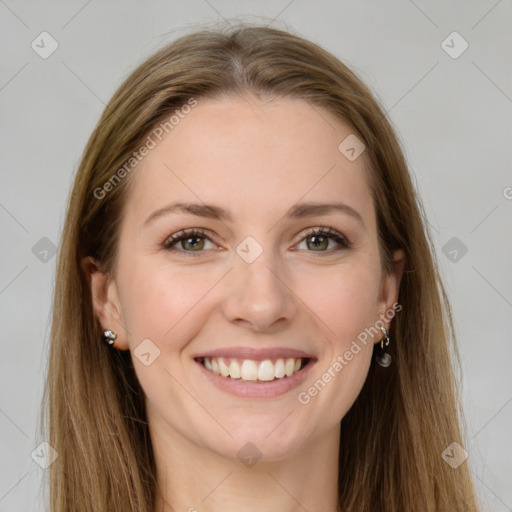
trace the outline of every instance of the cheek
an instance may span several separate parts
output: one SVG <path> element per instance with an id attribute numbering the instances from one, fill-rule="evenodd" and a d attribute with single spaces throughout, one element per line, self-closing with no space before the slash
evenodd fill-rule
<path id="1" fill-rule="evenodd" d="M 377 319 L 376 315 L 379 293 L 379 275 L 373 266 L 371 272 L 368 265 L 360 264 L 350 264 L 336 269 L 336 271 L 318 275 L 305 281 L 300 289 L 305 301 L 324 323 L 330 338 L 341 349 L 349 342 L 357 337 L 360 332 L 373 325 Z"/>
<path id="2" fill-rule="evenodd" d="M 326 342 L 324 356 L 314 376 L 301 387 L 298 401 L 310 410 L 323 410 L 325 425 L 334 425 L 341 420 L 353 404 L 360 392 L 367 376 L 373 351 L 374 342 L 380 338 L 374 327 L 377 320 L 376 311 L 378 299 L 380 274 L 374 270 L 377 266 L 359 263 L 340 268 L 337 272 L 323 278 L 315 279 L 314 295 L 309 294 L 308 306 L 319 316 Z"/>
<path id="3" fill-rule="evenodd" d="M 142 339 L 149 338 L 157 344 L 161 350 L 171 351 L 178 350 L 189 340 L 193 338 L 193 330 L 201 328 L 201 318 L 206 318 L 205 308 L 208 292 L 220 278 L 215 272 L 199 272 L 191 267 L 178 269 L 169 265 L 149 265 L 140 263 L 120 278 L 125 284 L 122 291 L 123 316 L 129 333 L 130 346 L 134 347 Z"/>
<path id="4" fill-rule="evenodd" d="M 120 283 L 125 283 L 120 290 L 124 321 L 132 345 L 138 341 L 147 338 L 154 340 L 157 345 L 171 349 L 180 348 L 168 345 L 192 339 L 194 327 L 198 331 L 208 318 L 208 311 L 215 307 L 210 301 L 223 302 L 217 292 L 228 293 L 230 288 L 221 283 L 227 268 L 191 266 L 162 264 L 155 265 L 140 261 L 125 261 L 119 272 Z M 292 292 L 278 286 L 282 293 L 289 293 L 287 299 L 296 303 L 296 313 L 302 315 L 310 315 L 325 334 L 340 350 L 366 328 L 374 324 L 378 294 L 379 276 L 375 269 L 378 263 L 361 258 L 353 258 L 345 264 L 306 269 L 300 266 L 295 271 L 290 270 L 284 280 Z M 301 318 L 291 318 L 292 324 Z"/>

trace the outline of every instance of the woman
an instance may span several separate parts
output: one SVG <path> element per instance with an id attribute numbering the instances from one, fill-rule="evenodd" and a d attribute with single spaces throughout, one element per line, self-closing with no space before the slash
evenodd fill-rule
<path id="1" fill-rule="evenodd" d="M 243 25 L 231 30 L 202 30 L 172 42 L 137 68 L 110 100 L 85 149 L 70 198 L 58 264 L 47 385 L 49 443 L 59 455 L 50 468 L 51 511 L 298 510 L 319 511 L 478 511 L 478 506 L 464 454 L 463 424 L 450 355 L 457 355 L 449 306 L 438 273 L 423 214 L 398 141 L 383 111 L 364 84 L 344 64 L 323 49 L 291 33 L 265 27 Z"/>

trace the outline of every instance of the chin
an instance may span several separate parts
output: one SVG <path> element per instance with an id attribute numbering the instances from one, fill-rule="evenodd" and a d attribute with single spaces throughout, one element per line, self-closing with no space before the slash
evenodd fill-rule
<path id="1" fill-rule="evenodd" d="M 277 461 L 289 459 L 301 448 L 306 441 L 304 430 L 296 424 L 287 423 L 294 415 L 290 414 L 290 418 L 284 419 L 286 415 L 276 418 L 269 419 L 257 423 L 233 425 L 232 423 L 227 426 L 228 430 L 233 437 L 223 436 L 223 442 L 210 448 L 221 456 L 240 460 L 243 464 L 247 457 L 265 461 Z"/>

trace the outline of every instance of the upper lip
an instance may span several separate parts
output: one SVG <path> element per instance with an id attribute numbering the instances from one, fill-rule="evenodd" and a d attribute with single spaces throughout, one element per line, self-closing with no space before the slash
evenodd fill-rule
<path id="1" fill-rule="evenodd" d="M 266 348 L 268 349 L 245 347 L 231 347 L 229 348 L 220 348 L 206 351 L 195 355 L 194 358 L 209 357 L 224 357 L 228 358 L 262 360 L 266 359 L 285 358 L 305 358 L 316 359 L 315 355 L 294 348 L 278 347 Z"/>

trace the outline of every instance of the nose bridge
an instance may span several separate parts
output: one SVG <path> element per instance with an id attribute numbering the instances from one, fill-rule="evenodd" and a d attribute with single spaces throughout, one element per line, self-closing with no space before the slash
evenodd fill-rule
<path id="1" fill-rule="evenodd" d="M 286 277 L 283 273 L 283 263 L 279 258 L 279 253 L 271 248 L 263 248 L 260 244 L 260 250 L 255 244 L 253 240 L 246 240 L 241 243 L 237 249 L 237 253 L 225 302 L 225 313 L 231 321 L 244 321 L 251 324 L 253 328 L 260 330 L 268 329 L 276 322 L 291 318 L 293 311 L 293 300 L 289 288 L 285 285 Z M 259 255 L 255 256 L 258 251 Z"/>

